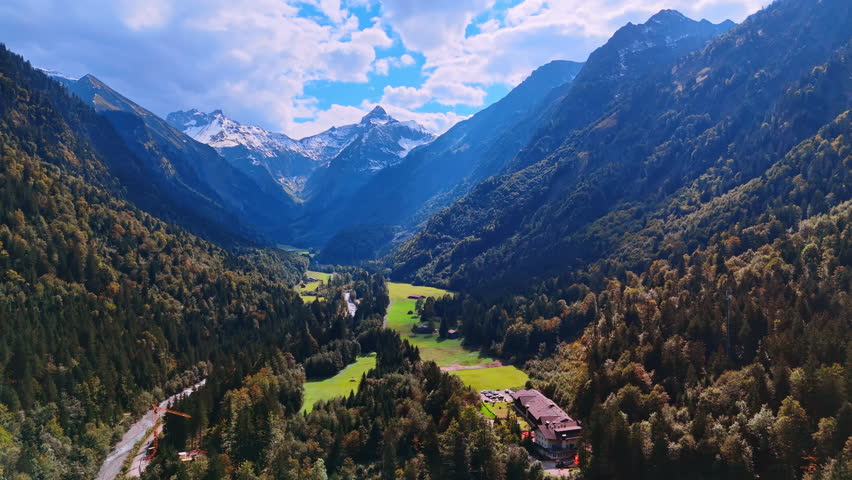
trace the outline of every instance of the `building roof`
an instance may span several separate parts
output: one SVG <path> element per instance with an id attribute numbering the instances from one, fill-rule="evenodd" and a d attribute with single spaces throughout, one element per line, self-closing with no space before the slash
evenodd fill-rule
<path id="1" fill-rule="evenodd" d="M 536 390 L 521 390 L 510 394 L 514 400 L 519 403 L 530 418 L 534 420 L 543 435 L 550 440 L 573 437 L 581 430 L 580 423 L 569 416 L 551 400 Z"/>

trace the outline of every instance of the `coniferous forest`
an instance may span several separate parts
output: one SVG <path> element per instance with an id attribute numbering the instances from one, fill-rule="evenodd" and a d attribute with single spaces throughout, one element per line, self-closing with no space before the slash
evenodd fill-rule
<path id="1" fill-rule="evenodd" d="M 739 23 L 694 21 L 670 9 L 619 29 L 584 62 L 555 62 L 539 68 L 504 98 L 436 137 L 413 122 L 398 122 L 378 106 L 358 124 L 343 126 L 263 157 L 224 129 L 204 142 L 189 135 L 206 115 L 196 110 L 169 115 L 168 123 L 93 78 L 84 85 L 52 77 L 0 43 L 0 480 L 126 478 L 192 480 L 387 480 L 702 479 L 852 479 L 852 4 L 846 0 L 776 0 Z M 504 417 L 488 394 L 535 389 L 582 426 L 570 465 L 547 458 L 541 437 L 545 430 L 509 400 Z M 124 436 L 170 396 L 172 413 L 124 448 L 132 454 L 107 477 L 102 469 Z M 482 389 L 468 376 L 491 368 L 515 368 L 526 383 Z M 352 183 L 326 186 L 335 196 L 298 198 L 312 167 L 331 185 L 342 170 Z M 340 150 L 318 163 L 304 145 Z M 337 395 L 313 396 L 336 382 L 344 385 Z M 398 138 L 401 130 L 416 132 L 420 143 Z M 150 454 L 139 471 L 135 453 Z M 282 180 L 294 164 L 299 174 Z"/>

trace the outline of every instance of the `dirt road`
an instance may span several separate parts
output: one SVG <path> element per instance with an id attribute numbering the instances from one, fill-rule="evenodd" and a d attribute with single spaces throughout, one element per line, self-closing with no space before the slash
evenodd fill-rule
<path id="1" fill-rule="evenodd" d="M 152 440 L 152 436 L 149 432 L 153 426 L 153 413 L 150 409 L 138 421 L 133 424 L 114 447 L 105 460 L 96 478 L 98 480 L 113 480 L 120 472 L 125 460 L 134 446 L 148 433 L 148 438 L 137 453 L 127 475 L 138 477 L 147 465 L 143 465 L 143 459 L 148 446 Z M 198 388 L 204 385 L 206 381 L 202 381 L 168 398 L 160 403 L 160 407 L 167 408 L 181 395 L 190 395 Z"/>
<path id="2" fill-rule="evenodd" d="M 497 360 L 492 362 L 476 365 L 463 365 L 455 364 L 443 367 L 440 369 L 445 372 L 450 372 L 463 370 L 482 369 L 500 367 L 504 366 L 501 361 Z"/>

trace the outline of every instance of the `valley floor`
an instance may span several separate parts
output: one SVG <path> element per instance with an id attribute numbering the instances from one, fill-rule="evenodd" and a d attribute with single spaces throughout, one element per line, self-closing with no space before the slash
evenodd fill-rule
<path id="1" fill-rule="evenodd" d="M 309 381 L 304 384 L 304 410 L 307 414 L 312 410 L 315 403 L 321 400 L 327 400 L 335 397 L 348 395 L 351 392 L 357 390 L 362 375 L 375 367 L 376 361 L 376 353 L 371 353 L 360 358 L 340 371 L 338 374 L 326 379 Z"/>
<path id="2" fill-rule="evenodd" d="M 527 374 L 514 366 L 503 366 L 499 360 L 465 348 L 461 339 L 440 339 L 437 334 L 413 334 L 410 328 L 418 322 L 419 317 L 415 314 L 416 300 L 408 297 L 414 295 L 439 298 L 453 293 L 438 288 L 418 286 L 405 283 L 389 282 L 388 286 L 391 303 L 386 318 L 386 327 L 397 331 L 401 337 L 419 348 L 422 359 L 435 362 L 445 371 L 450 372 L 462 379 L 464 383 L 476 391 L 512 389 L 523 387 L 528 379 Z M 348 395 L 350 391 L 357 390 L 361 375 L 375 366 L 375 353 L 360 358 L 333 377 L 321 380 L 305 382 L 304 412 L 310 412 L 317 401 Z M 309 277 L 318 278 L 318 272 L 308 272 Z"/>

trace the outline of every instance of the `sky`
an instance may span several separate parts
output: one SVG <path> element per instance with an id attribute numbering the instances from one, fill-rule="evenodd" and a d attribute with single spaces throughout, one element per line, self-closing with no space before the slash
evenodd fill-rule
<path id="1" fill-rule="evenodd" d="M 499 99 L 540 65 L 556 59 L 582 61 L 626 22 L 641 23 L 661 9 L 674 8 L 695 19 L 742 21 L 769 0 L 138 0 L 3 0 L 0 4 L 0 41 L 38 66 L 76 77 L 91 73 L 132 100 L 159 115 L 191 107 L 207 112 L 221 108 L 228 117 L 300 139 L 333 126 L 354 123 L 378 103 L 399 120 L 415 120 L 438 134 Z"/>

